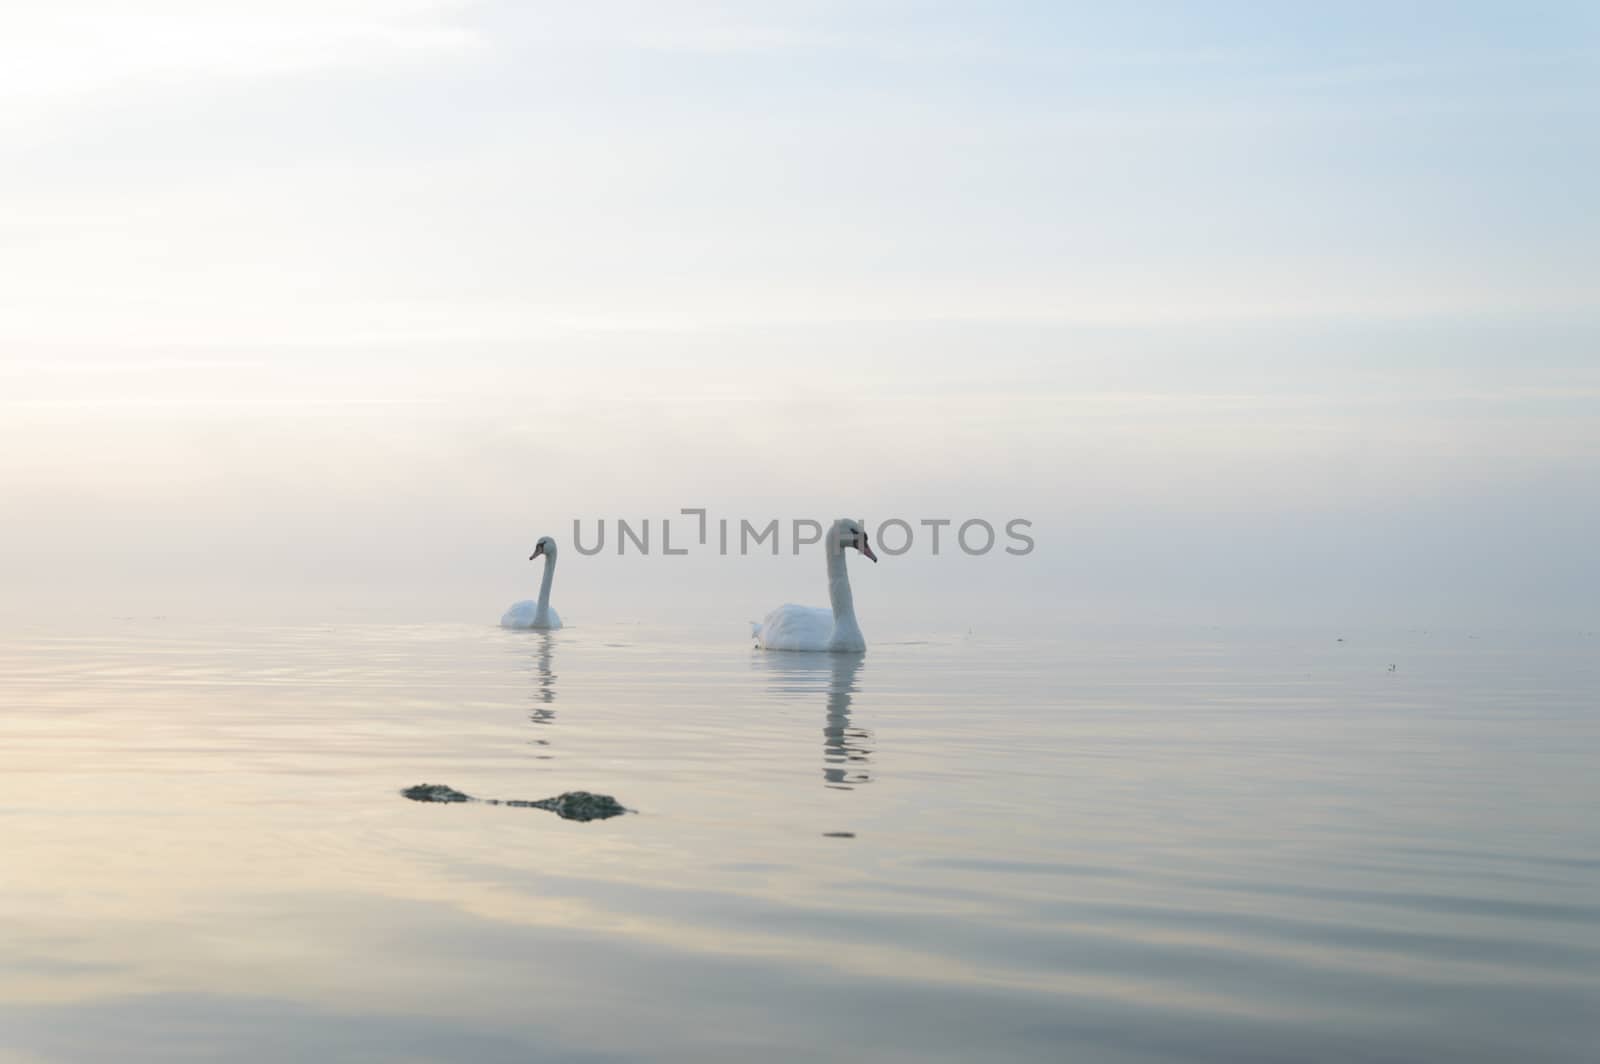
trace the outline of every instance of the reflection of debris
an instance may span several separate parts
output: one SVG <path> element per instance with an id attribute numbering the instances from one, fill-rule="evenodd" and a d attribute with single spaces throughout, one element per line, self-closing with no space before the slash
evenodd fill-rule
<path id="1" fill-rule="evenodd" d="M 480 802 L 484 804 L 543 809 L 552 812 L 565 819 L 585 821 L 615 817 L 628 811 L 612 796 L 582 791 L 566 792 L 555 797 L 537 800 L 506 800 L 477 798 L 445 785 L 423 783 L 406 788 L 400 792 L 405 797 L 414 801 L 447 803 Z"/>

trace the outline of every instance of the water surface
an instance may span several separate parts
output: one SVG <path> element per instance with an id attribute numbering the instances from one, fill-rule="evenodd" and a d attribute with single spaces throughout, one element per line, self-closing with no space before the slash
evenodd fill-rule
<path id="1" fill-rule="evenodd" d="M 876 642 L 865 658 L 759 653 L 730 633 L 593 625 L 545 635 L 474 626 L 197 627 L 147 619 L 93 633 L 14 629 L 0 645 L 0 839 L 0 1061 L 569 1060 L 1591 1061 L 1600 1035 L 1600 735 L 1595 637 L 1500 640 L 1430 635 L 1107 634 Z M 537 810 L 408 802 L 401 787 L 441 782 L 480 796 L 535 799 L 578 788 L 615 794 L 634 814 L 580 824 Z"/>

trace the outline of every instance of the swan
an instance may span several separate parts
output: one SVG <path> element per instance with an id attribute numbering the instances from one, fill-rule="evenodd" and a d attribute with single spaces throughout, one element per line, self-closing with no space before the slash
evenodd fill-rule
<path id="1" fill-rule="evenodd" d="M 849 519 L 840 519 L 833 524 L 824 540 L 831 607 L 827 609 L 786 604 L 770 612 L 761 624 L 752 624 L 752 634 L 757 646 L 769 650 L 860 653 L 867 648 L 856 618 L 843 550 L 852 546 L 873 562 L 877 561 L 861 522 Z"/>
<path id="2" fill-rule="evenodd" d="M 557 552 L 556 542 L 550 537 L 546 536 L 539 539 L 529 561 L 544 555 L 545 561 L 538 599 L 520 601 L 509 607 L 500 620 L 501 627 L 512 629 L 559 629 L 563 626 L 559 616 L 549 603 Z"/>

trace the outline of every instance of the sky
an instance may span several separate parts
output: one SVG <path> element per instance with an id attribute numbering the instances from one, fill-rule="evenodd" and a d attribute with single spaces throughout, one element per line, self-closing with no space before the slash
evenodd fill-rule
<path id="1" fill-rule="evenodd" d="M 329 0 L 0 3 L 0 616 L 492 620 L 538 581 L 526 557 L 540 534 L 570 546 L 573 521 L 661 520 L 704 506 L 714 519 L 1029 519 L 1036 548 L 1025 557 L 911 551 L 852 571 L 866 632 L 1028 623 L 1318 623 L 1554 628 L 1600 627 L 1600 202 L 1600 10 L 1588 3 L 1104 4 L 1040 3 L 535 3 Z M 554 601 L 568 621 L 755 617 L 783 600 L 825 601 L 819 558 L 563 554 Z"/>

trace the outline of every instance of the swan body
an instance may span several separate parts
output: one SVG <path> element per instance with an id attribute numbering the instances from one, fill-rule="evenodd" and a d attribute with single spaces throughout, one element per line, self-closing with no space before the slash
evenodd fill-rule
<path id="1" fill-rule="evenodd" d="M 752 636 L 757 646 L 769 650 L 858 653 L 866 650 L 864 637 L 856 619 L 843 551 L 847 547 L 854 547 L 870 560 L 877 562 L 861 523 L 850 519 L 841 519 L 835 522 L 825 538 L 830 608 L 809 607 L 786 604 L 770 612 L 761 623 L 752 625 Z"/>
<path id="2" fill-rule="evenodd" d="M 835 627 L 832 609 L 785 604 L 769 612 L 763 622 L 752 625 L 752 634 L 761 648 L 773 650 L 802 650 L 823 651 L 831 649 L 864 651 L 864 639 L 857 640 L 859 644 L 852 647 L 831 645 Z"/>
<path id="3" fill-rule="evenodd" d="M 511 629 L 539 629 L 550 630 L 559 629 L 563 626 L 559 615 L 549 604 L 557 551 L 555 541 L 550 537 L 541 537 L 529 561 L 543 556 L 545 560 L 539 595 L 536 600 L 525 600 L 514 603 L 503 615 L 500 622 L 501 627 Z"/>
<path id="4" fill-rule="evenodd" d="M 538 602 L 534 600 L 523 600 L 510 605 L 500 620 L 500 627 L 511 629 L 559 629 L 563 626 L 558 612 L 552 608 L 546 608 L 544 623 L 539 622 Z"/>

